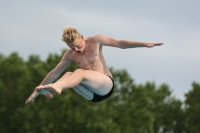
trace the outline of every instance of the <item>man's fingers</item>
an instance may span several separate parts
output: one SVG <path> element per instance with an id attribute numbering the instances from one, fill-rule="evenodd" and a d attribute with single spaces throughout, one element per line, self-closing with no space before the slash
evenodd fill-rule
<path id="1" fill-rule="evenodd" d="M 34 101 L 34 99 L 40 94 L 36 91 L 34 91 L 30 97 L 26 100 L 25 104 L 27 104 Z"/>
<path id="2" fill-rule="evenodd" d="M 154 46 L 159 46 L 163 45 L 163 43 L 155 43 Z"/>

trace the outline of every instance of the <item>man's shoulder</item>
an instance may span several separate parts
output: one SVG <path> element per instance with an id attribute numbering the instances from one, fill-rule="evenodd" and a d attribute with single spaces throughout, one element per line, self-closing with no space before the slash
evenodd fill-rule
<path id="1" fill-rule="evenodd" d="M 73 50 L 71 48 L 67 50 L 66 49 L 65 54 L 69 54 L 73 52 Z"/>
<path id="2" fill-rule="evenodd" d="M 107 36 L 100 34 L 95 35 L 93 37 L 94 39 L 105 38 Z"/>
<path id="3" fill-rule="evenodd" d="M 91 41 L 96 42 L 101 42 L 101 40 L 106 39 L 104 38 L 108 38 L 107 37 L 101 34 L 96 34 L 98 35 L 95 35 L 91 37 L 89 37 Z"/>
<path id="4" fill-rule="evenodd" d="M 63 57 L 69 58 L 68 57 L 74 52 L 72 51 L 74 50 L 70 49 L 66 51 L 65 50 Z"/>

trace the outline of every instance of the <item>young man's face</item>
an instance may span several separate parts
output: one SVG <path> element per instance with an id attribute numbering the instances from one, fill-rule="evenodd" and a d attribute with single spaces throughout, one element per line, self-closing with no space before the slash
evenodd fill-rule
<path id="1" fill-rule="evenodd" d="M 73 43 L 69 43 L 67 44 L 70 48 L 78 53 L 82 53 L 85 47 L 85 42 L 83 38 L 83 36 L 81 36 L 81 37 L 76 39 Z"/>

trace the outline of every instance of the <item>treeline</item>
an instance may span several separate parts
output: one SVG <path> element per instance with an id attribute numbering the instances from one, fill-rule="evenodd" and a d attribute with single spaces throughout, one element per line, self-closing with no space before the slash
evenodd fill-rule
<path id="1" fill-rule="evenodd" d="M 32 103 L 25 105 L 24 103 L 33 91 L 36 86 L 39 85 L 48 72 L 54 68 L 61 58 L 64 51 L 59 54 L 50 54 L 45 61 L 41 60 L 39 56 L 35 55 L 31 55 L 28 60 L 24 61 L 17 53 L 13 53 L 8 56 L 0 55 L 0 133 L 200 133 L 200 84 L 196 82 L 192 83 L 191 89 L 185 96 L 185 101 L 181 101 L 172 96 L 172 91 L 166 83 L 159 86 L 152 82 L 148 82 L 144 84 L 135 84 L 133 79 L 130 76 L 126 70 L 116 70 L 111 67 L 115 83 L 115 89 L 113 95 L 108 99 L 100 103 L 93 103 L 85 99 L 71 89 L 64 91 L 61 95 L 57 95 L 52 99 L 50 100 L 41 95 Z M 66 71 L 73 71 L 78 67 L 72 63 Z"/>

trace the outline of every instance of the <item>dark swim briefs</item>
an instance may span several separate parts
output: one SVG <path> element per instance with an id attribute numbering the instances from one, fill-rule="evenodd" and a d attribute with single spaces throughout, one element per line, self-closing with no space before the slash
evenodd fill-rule
<path id="1" fill-rule="evenodd" d="M 96 102 L 100 102 L 105 99 L 109 98 L 112 94 L 114 89 L 114 82 L 112 77 L 108 75 L 107 75 L 111 80 L 113 84 L 112 88 L 109 93 L 103 96 L 99 95 L 95 93 L 94 92 L 94 96 L 92 100 L 89 101 Z"/>

